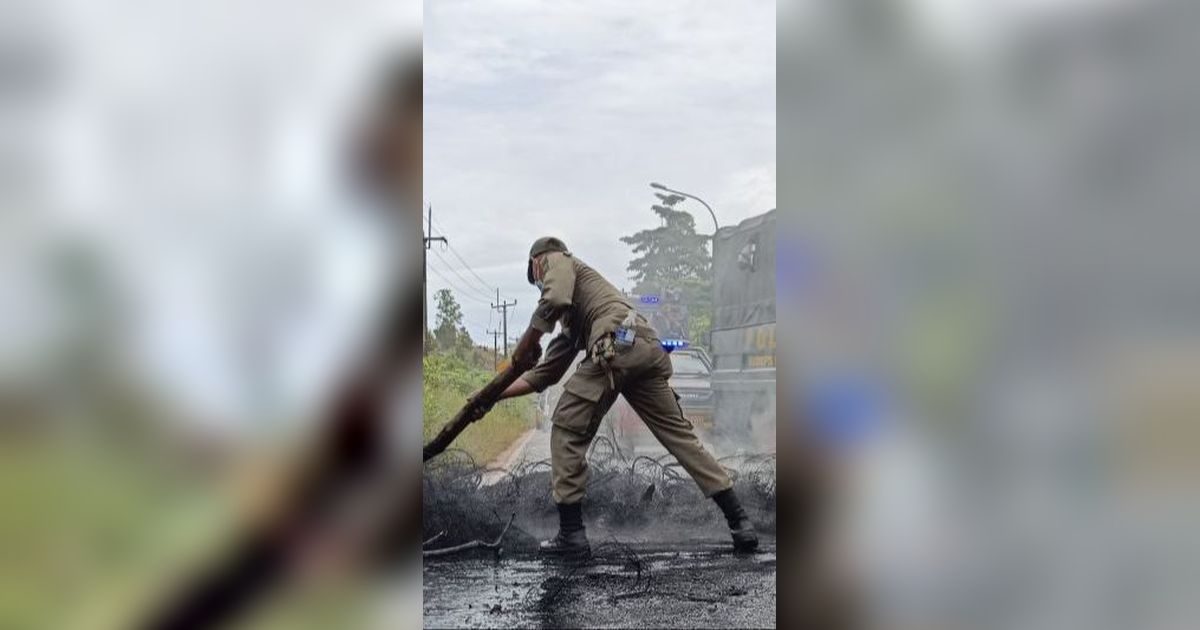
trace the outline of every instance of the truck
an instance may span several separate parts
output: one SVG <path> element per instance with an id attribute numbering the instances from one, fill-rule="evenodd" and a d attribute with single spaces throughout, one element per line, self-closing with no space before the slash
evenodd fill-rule
<path id="1" fill-rule="evenodd" d="M 713 423 L 712 438 L 717 450 L 725 452 L 742 449 L 774 451 L 776 415 L 776 209 L 747 219 L 736 225 L 720 228 L 714 236 L 713 246 L 712 321 L 710 348 L 712 360 Z"/>

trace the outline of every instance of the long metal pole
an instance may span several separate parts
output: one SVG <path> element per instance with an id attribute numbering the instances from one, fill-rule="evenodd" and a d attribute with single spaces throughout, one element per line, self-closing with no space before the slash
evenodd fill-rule
<path id="1" fill-rule="evenodd" d="M 427 252 L 431 247 L 431 242 L 436 241 L 447 242 L 446 238 L 440 236 L 435 238 L 432 234 L 432 205 L 428 204 L 428 228 L 423 234 L 422 269 L 423 273 L 422 286 L 422 323 L 423 327 L 422 336 L 422 345 L 424 346 L 425 335 L 428 330 L 427 317 Z"/>
<path id="2" fill-rule="evenodd" d="M 493 309 L 500 310 L 502 314 L 503 325 L 502 327 L 504 338 L 504 357 L 508 356 L 507 316 L 507 311 L 508 307 L 517 305 L 516 299 L 511 302 L 501 302 L 499 298 L 499 291 L 497 287 L 496 291 L 497 297 L 497 302 L 492 304 L 491 305 Z"/>
<path id="3" fill-rule="evenodd" d="M 719 229 L 719 223 L 711 206 L 702 199 L 689 193 L 669 188 L 660 184 L 652 183 L 651 187 L 679 195 L 700 202 L 708 211 L 714 223 L 714 235 Z"/>

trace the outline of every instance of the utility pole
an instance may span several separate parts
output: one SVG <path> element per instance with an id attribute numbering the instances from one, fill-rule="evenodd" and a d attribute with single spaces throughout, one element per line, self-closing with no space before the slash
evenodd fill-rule
<path id="1" fill-rule="evenodd" d="M 485 334 L 490 334 L 493 338 L 494 366 L 494 370 L 498 370 L 499 365 L 498 342 L 499 336 L 503 333 L 500 331 L 487 330 Z"/>
<path id="2" fill-rule="evenodd" d="M 441 241 L 443 244 L 448 242 L 446 238 L 441 236 L 436 237 L 432 236 L 432 204 L 427 205 L 428 213 L 428 228 L 426 232 L 427 236 L 423 236 L 423 248 L 422 252 L 423 258 L 422 262 L 423 271 L 422 288 L 423 292 L 422 299 L 423 315 L 422 322 L 423 326 L 422 335 L 422 344 L 424 344 L 428 329 L 427 318 L 427 308 L 428 304 L 427 295 L 427 252 L 431 247 L 432 241 Z"/>
<path id="3" fill-rule="evenodd" d="M 492 308 L 498 310 L 502 311 L 503 324 L 504 352 L 504 356 L 508 357 L 508 341 L 507 328 L 508 308 L 517 304 L 516 300 L 509 302 L 501 302 L 499 296 L 499 291 L 497 287 L 496 293 L 497 297 L 497 303 L 491 304 Z"/>

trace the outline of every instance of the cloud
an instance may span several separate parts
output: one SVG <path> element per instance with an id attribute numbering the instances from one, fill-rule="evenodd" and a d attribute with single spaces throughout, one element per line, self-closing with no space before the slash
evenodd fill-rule
<path id="1" fill-rule="evenodd" d="M 739 217 L 756 214 L 776 207 L 776 167 L 773 163 L 743 169 L 729 175 L 726 179 L 721 194 L 716 197 L 716 205 L 729 210 L 732 216 Z"/>
<path id="2" fill-rule="evenodd" d="M 426 117 L 425 194 L 448 238 L 488 283 L 519 299 L 537 299 L 523 278 L 523 260 L 534 237 L 558 234 L 582 257 L 619 285 L 627 284 L 628 249 L 617 238 L 657 224 L 649 182 L 658 180 L 708 199 L 725 225 L 774 207 L 775 137 L 775 2 L 545 2 L 532 0 L 499 3 L 437 2 L 426 7 L 425 18 Z M 488 321 L 487 305 L 463 305 L 468 320 Z M 696 205 L 698 227 L 710 225 L 704 209 Z M 431 280 L 430 294 L 440 287 Z"/>

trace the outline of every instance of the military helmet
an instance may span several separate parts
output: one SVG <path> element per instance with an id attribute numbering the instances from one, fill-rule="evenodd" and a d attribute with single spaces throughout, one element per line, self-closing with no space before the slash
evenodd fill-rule
<path id="1" fill-rule="evenodd" d="M 527 279 L 530 284 L 535 283 L 532 266 L 534 257 L 547 252 L 555 251 L 567 253 L 569 251 L 563 241 L 555 237 L 549 236 L 537 238 L 530 249 L 529 260 L 527 266 Z"/>

